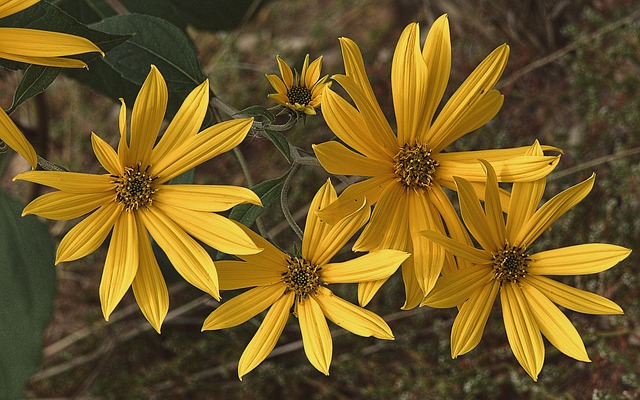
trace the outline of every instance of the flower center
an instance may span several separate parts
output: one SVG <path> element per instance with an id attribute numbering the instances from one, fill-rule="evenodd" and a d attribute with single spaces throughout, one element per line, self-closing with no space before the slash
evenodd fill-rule
<path id="1" fill-rule="evenodd" d="M 405 143 L 394 157 L 394 172 L 397 176 L 397 180 L 408 188 L 417 189 L 425 189 L 429 187 L 435 179 L 435 173 L 436 169 L 440 164 L 431 157 L 431 151 L 426 144 L 416 142 L 412 146 Z"/>
<path id="2" fill-rule="evenodd" d="M 305 106 L 311 102 L 312 98 L 312 94 L 311 90 L 306 87 L 294 86 L 287 91 L 287 96 L 291 104 L 299 104 Z"/>
<path id="3" fill-rule="evenodd" d="M 519 283 L 520 279 L 524 277 L 528 274 L 527 269 L 529 259 L 528 254 L 524 253 L 525 248 L 519 247 L 515 247 L 505 243 L 504 247 L 496 252 L 493 253 L 493 264 L 494 278 L 502 284 L 506 282 L 511 283 Z"/>
<path id="4" fill-rule="evenodd" d="M 309 261 L 303 258 L 287 256 L 287 271 L 282 273 L 282 279 L 289 291 L 293 291 L 298 301 L 304 300 L 311 293 L 315 294 L 320 283 L 320 277 L 319 273 L 321 269 L 319 266 L 312 265 Z"/>
<path id="5" fill-rule="evenodd" d="M 112 175 L 116 191 L 116 201 L 123 204 L 126 211 L 136 210 L 140 207 L 148 208 L 151 204 L 153 199 L 153 195 L 156 191 L 152 184 L 154 179 L 148 173 L 149 166 L 141 171 L 141 163 L 134 167 L 126 167 L 124 173 L 120 176 L 116 176 Z"/>

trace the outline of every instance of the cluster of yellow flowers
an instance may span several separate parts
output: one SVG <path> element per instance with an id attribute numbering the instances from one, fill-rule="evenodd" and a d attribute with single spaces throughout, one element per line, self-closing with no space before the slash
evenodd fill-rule
<path id="1" fill-rule="evenodd" d="M 151 247 L 151 236 L 185 280 L 219 300 L 221 290 L 252 288 L 219 306 L 204 322 L 202 330 L 217 330 L 239 325 L 268 309 L 263 322 L 239 360 L 239 378 L 258 366 L 274 348 L 291 314 L 298 318 L 306 355 L 316 369 L 328 375 L 332 354 L 332 342 L 327 319 L 357 335 L 390 340 L 394 336 L 384 319 L 364 307 L 400 265 L 406 294 L 403 310 L 422 306 L 459 308 L 451 334 L 452 357 L 471 351 L 479 342 L 495 299 L 499 293 L 504 324 L 514 356 L 535 381 L 544 363 L 543 335 L 562 352 L 580 361 L 589 361 L 582 339 L 556 304 L 585 314 L 622 314 L 620 307 L 608 299 L 562 284 L 543 275 L 590 274 L 606 270 L 629 255 L 630 249 L 608 244 L 587 244 L 529 254 L 530 245 L 558 218 L 585 197 L 594 185 L 594 176 L 566 190 L 540 206 L 546 177 L 559 163 L 558 148 L 538 144 L 509 149 L 450 152 L 445 147 L 491 120 L 502 107 L 503 95 L 494 88 L 507 63 L 510 48 L 503 44 L 485 58 L 435 116 L 447 85 L 451 64 L 451 46 L 447 15 L 435 20 L 421 49 L 418 23 L 407 26 L 397 43 L 390 71 L 397 131 L 384 117 L 370 84 L 358 45 L 346 38 L 340 38 L 346 74 L 331 76 L 350 95 L 351 103 L 332 90 L 327 76 L 320 78 L 322 57 L 310 63 L 307 55 L 299 75 L 278 57 L 281 76 L 266 75 L 276 92 L 269 97 L 296 113 L 314 115 L 319 107 L 329 127 L 340 140 L 313 145 L 318 160 L 329 173 L 364 177 L 337 195 L 329 180 L 318 190 L 308 211 L 301 254 L 286 254 L 247 227 L 218 214 L 242 203 L 261 205 L 259 197 L 247 188 L 217 185 L 167 184 L 171 179 L 240 144 L 252 128 L 253 119 L 233 119 L 199 131 L 209 103 L 209 81 L 192 90 L 158 141 L 168 99 L 166 82 L 154 65 L 136 98 L 128 128 L 125 102 L 121 105 L 117 152 L 96 134 L 92 134 L 93 151 L 107 173 L 99 175 L 57 171 L 35 171 L 38 157 L 6 113 L 0 111 L 0 139 L 26 158 L 34 169 L 14 178 L 58 189 L 34 199 L 22 212 L 56 220 L 68 220 L 89 214 L 65 235 L 57 250 L 56 263 L 76 260 L 93 252 L 111 235 L 99 291 L 103 314 L 106 320 L 131 286 L 143 315 L 159 333 L 169 307 L 168 290 Z M 101 50 L 84 39 L 60 34 L 1 28 L 0 57 L 31 63 L 79 68 L 84 64 L 61 56 Z M 336 283 L 358 283 L 358 306 L 336 296 L 327 286 Z M 341 263 L 330 260 L 364 226 L 352 249 L 366 254 Z M 37 2 L 0 1 L 0 18 Z M 215 262 L 199 242 L 240 259 Z M 457 190 L 462 220 L 443 189 Z M 499 186 L 499 182 L 513 183 L 509 192 Z"/>

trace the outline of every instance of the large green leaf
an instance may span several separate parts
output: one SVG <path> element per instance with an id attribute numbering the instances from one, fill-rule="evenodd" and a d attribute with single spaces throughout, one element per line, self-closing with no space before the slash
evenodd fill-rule
<path id="1" fill-rule="evenodd" d="M 20 217 L 23 205 L 0 190 L 0 399 L 12 399 L 20 398 L 25 384 L 38 367 L 41 358 L 42 338 L 43 331 L 52 314 L 52 308 L 55 291 L 54 251 L 47 229 L 35 216 Z"/>
<path id="2" fill-rule="evenodd" d="M 192 0 L 188 1 L 180 0 L 169 0 L 177 10 L 180 16 L 189 24 L 197 28 L 213 31 L 234 29 L 247 19 L 266 1 L 248 0 Z"/>
<path id="3" fill-rule="evenodd" d="M 278 178 L 264 181 L 257 184 L 251 188 L 260 198 L 263 206 L 259 206 L 250 204 L 241 204 L 234 207 L 230 213 L 229 218 L 233 219 L 248 227 L 251 227 L 257 218 L 276 200 L 280 197 L 280 195 L 286 175 Z"/>

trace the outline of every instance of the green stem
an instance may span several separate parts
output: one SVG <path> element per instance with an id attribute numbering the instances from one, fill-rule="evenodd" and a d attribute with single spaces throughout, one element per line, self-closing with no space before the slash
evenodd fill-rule
<path id="1" fill-rule="evenodd" d="M 283 184 L 280 198 L 281 202 L 281 207 L 286 220 L 294 231 L 301 241 L 303 240 L 303 232 L 294 219 L 289 208 L 288 199 L 288 193 L 291 182 L 293 177 L 300 167 L 300 164 L 294 162 L 291 167 Z"/>

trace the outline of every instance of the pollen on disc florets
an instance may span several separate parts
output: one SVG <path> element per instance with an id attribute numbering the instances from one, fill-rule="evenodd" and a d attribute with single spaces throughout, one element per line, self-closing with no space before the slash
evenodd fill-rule
<path id="1" fill-rule="evenodd" d="M 287 256 L 287 270 L 282 273 L 282 279 L 286 286 L 288 291 L 293 291 L 295 294 L 296 300 L 300 301 L 305 299 L 310 294 L 316 294 L 320 283 L 320 267 L 312 264 L 307 260 L 303 258 Z"/>
<path id="2" fill-rule="evenodd" d="M 505 283 L 514 283 L 518 284 L 522 278 L 523 278 L 528 274 L 527 270 L 528 264 L 531 260 L 528 255 L 524 252 L 525 248 L 512 246 L 507 243 L 503 247 L 503 248 L 493 253 L 493 265 L 494 279 L 498 280 L 501 284 Z"/>
<path id="3" fill-rule="evenodd" d="M 140 163 L 134 167 L 125 167 L 124 172 L 121 176 L 112 175 L 115 186 L 116 194 L 116 201 L 123 204 L 126 211 L 136 210 L 141 207 L 147 208 L 152 204 L 153 194 L 157 191 L 153 186 L 153 182 L 155 178 L 151 177 L 148 172 L 148 166 L 142 171 Z"/>
<path id="4" fill-rule="evenodd" d="M 408 188 L 417 189 L 425 189 L 429 187 L 435 179 L 435 173 L 439 163 L 431 157 L 432 150 L 425 144 L 416 142 L 412 145 L 405 143 L 394 157 L 394 171 L 398 181 Z"/>
<path id="5" fill-rule="evenodd" d="M 287 96 L 290 104 L 298 104 L 304 106 L 308 105 L 312 100 L 312 93 L 310 89 L 306 87 L 302 86 L 292 86 L 287 92 Z"/>

